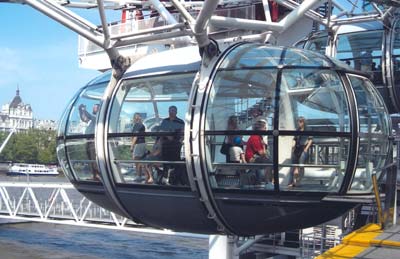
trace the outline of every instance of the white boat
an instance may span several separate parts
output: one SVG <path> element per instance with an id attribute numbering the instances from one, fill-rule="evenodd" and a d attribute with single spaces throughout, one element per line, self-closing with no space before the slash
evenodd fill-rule
<path id="1" fill-rule="evenodd" d="M 40 176 L 38 175 L 47 176 L 45 175 L 51 176 L 55 176 L 59 174 L 58 170 L 57 172 L 57 167 L 52 167 L 46 166 L 42 164 L 35 164 L 15 163 L 17 164 L 13 164 L 10 166 L 7 174 L 10 175 L 35 175 Z"/>

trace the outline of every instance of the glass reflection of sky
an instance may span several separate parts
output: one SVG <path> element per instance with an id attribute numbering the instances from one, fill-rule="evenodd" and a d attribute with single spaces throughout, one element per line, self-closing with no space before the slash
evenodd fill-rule
<path id="1" fill-rule="evenodd" d="M 275 47 L 251 44 L 246 44 L 238 47 L 230 53 L 220 66 L 219 70 L 228 69 L 236 69 L 250 67 L 254 68 L 261 67 L 277 67 L 278 65 L 291 66 L 303 66 L 326 67 L 331 65 L 325 57 L 318 53 L 291 48 L 289 49 L 282 47 Z"/>
<path id="2" fill-rule="evenodd" d="M 122 105 L 120 113 L 120 121 L 121 125 L 125 125 L 119 130 L 126 132 L 131 130 L 132 122 L 132 118 L 135 113 L 139 113 L 142 117 L 143 122 L 147 129 L 152 128 L 160 123 L 162 119 L 168 117 L 168 108 L 174 104 L 178 109 L 178 113 L 177 116 L 182 119 L 187 109 L 187 103 L 194 78 L 194 73 L 185 74 L 170 76 L 161 76 L 139 79 L 127 80 L 124 84 L 129 90 Z"/>

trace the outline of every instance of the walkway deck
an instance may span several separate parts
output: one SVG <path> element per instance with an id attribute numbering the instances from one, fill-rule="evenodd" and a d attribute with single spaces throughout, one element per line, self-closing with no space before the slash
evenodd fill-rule
<path id="1" fill-rule="evenodd" d="M 384 230 L 381 229 L 379 224 L 369 224 L 355 231 L 343 238 L 342 244 L 335 247 L 329 250 L 323 254 L 317 257 L 317 259 L 343 259 L 347 258 L 364 259 L 389 259 L 400 258 L 400 226 L 396 225 Z"/>

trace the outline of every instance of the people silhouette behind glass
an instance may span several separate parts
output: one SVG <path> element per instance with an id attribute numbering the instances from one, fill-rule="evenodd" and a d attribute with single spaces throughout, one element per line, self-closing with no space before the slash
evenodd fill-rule
<path id="1" fill-rule="evenodd" d="M 256 134 L 252 134 L 249 138 L 247 142 L 245 153 L 245 158 L 248 163 L 270 163 L 271 161 L 267 150 L 268 146 L 264 141 L 262 135 Z M 256 169 L 257 175 L 257 180 L 261 182 L 265 181 L 267 183 L 272 181 L 272 174 L 270 168 L 266 168 L 265 170 L 261 169 Z M 261 120 L 257 120 L 253 126 L 254 131 L 267 131 L 267 121 L 263 119 L 259 119 Z"/>
<path id="2" fill-rule="evenodd" d="M 231 162 L 230 155 L 230 149 L 235 145 L 234 140 L 237 137 L 239 137 L 240 141 L 239 147 L 243 148 L 243 144 L 242 136 L 231 134 L 227 136 L 226 136 L 224 140 L 224 144 L 229 146 L 225 155 L 226 161 L 227 163 Z M 238 120 L 237 116 L 233 115 L 231 116 L 229 116 L 227 123 L 227 131 L 232 131 L 239 130 L 238 125 Z"/>
<path id="3" fill-rule="evenodd" d="M 133 160 L 138 160 L 143 159 L 146 154 L 146 149 L 145 136 L 141 135 L 139 135 L 145 133 L 145 127 L 143 123 L 142 124 L 142 119 L 139 113 L 135 113 L 133 117 L 133 122 L 132 133 L 134 134 L 131 141 L 131 148 L 132 156 Z M 135 163 L 135 168 L 136 174 L 135 181 L 141 181 L 142 173 L 144 167 L 143 164 L 139 163 Z M 147 170 L 146 172 L 146 178 L 145 182 L 149 181 L 153 182 L 152 176 L 147 174 Z"/>
<path id="4" fill-rule="evenodd" d="M 96 121 L 97 114 L 99 110 L 100 105 L 98 104 L 94 104 L 92 108 L 92 114 L 89 113 L 89 120 L 90 120 L 87 128 L 85 133 L 94 134 Z"/>
<path id="5" fill-rule="evenodd" d="M 293 138 L 292 150 L 292 154 L 291 158 L 292 164 L 304 164 L 308 158 L 308 151 L 312 144 L 312 136 L 298 135 Z M 300 168 L 297 166 L 291 168 L 289 175 L 288 187 L 293 187 L 299 184 L 301 179 L 304 174 L 304 168 Z M 304 117 L 300 116 L 297 121 L 298 125 L 296 130 L 300 132 L 307 130 L 306 125 L 306 121 Z"/>
<path id="6" fill-rule="evenodd" d="M 232 163 L 246 163 L 245 155 L 242 146 L 242 139 L 240 136 L 236 136 L 233 140 L 233 146 L 229 149 L 230 161 Z"/>
<path id="7" fill-rule="evenodd" d="M 161 183 L 170 184 L 176 184 L 170 182 L 175 182 L 179 181 L 184 184 L 183 178 L 186 177 L 183 167 L 180 165 L 169 163 L 167 162 L 180 161 L 181 159 L 181 151 L 183 138 L 184 122 L 183 120 L 177 117 L 177 106 L 169 106 L 169 116 L 161 121 L 159 131 L 169 133 L 160 137 L 161 153 L 161 157 L 165 162 L 163 168 L 163 177 L 157 180 Z M 174 173 L 172 177 L 175 180 L 171 181 L 171 174 L 172 170 Z"/>
<path id="8" fill-rule="evenodd" d="M 182 135 L 184 128 L 184 121 L 177 117 L 177 106 L 169 106 L 169 116 L 161 121 L 159 130 L 162 132 L 167 132 L 171 134 L 161 137 L 161 155 L 163 160 L 170 161 L 180 161 L 180 153 L 182 145 L 183 135 Z"/>
<path id="9" fill-rule="evenodd" d="M 373 59 L 372 56 L 372 50 L 368 49 L 360 56 L 361 71 L 365 71 L 368 72 L 372 70 Z"/>
<path id="10" fill-rule="evenodd" d="M 85 104 L 80 104 L 78 110 L 79 108 L 79 114 L 81 121 L 87 124 L 84 134 L 94 134 L 95 125 L 96 121 L 96 117 L 99 109 L 99 104 L 94 104 L 92 108 L 92 114 L 87 111 L 86 106 Z"/>
<path id="11" fill-rule="evenodd" d="M 161 156 L 161 139 L 156 139 L 155 143 L 154 143 L 151 151 L 145 156 L 144 160 L 149 161 L 158 161 L 162 159 Z M 157 176 L 162 173 L 160 167 L 161 166 L 159 163 L 155 162 L 156 163 L 149 163 L 144 166 L 145 171 L 146 170 L 148 178 L 146 181 L 146 183 L 150 184 L 154 182 L 153 173 L 153 169 L 157 171 Z"/>
<path id="12" fill-rule="evenodd" d="M 81 121 L 87 124 L 85 131 L 85 134 L 94 134 L 95 125 L 96 121 L 96 117 L 99 109 L 99 104 L 94 104 L 92 108 L 92 114 L 91 114 L 87 111 L 86 106 L 85 104 L 80 104 L 78 110 L 79 108 L 79 114 Z M 86 151 L 89 162 L 89 168 L 93 176 L 91 180 L 98 181 L 100 181 L 100 174 L 97 165 L 96 160 L 96 156 L 94 139 L 88 139 L 86 145 Z"/>

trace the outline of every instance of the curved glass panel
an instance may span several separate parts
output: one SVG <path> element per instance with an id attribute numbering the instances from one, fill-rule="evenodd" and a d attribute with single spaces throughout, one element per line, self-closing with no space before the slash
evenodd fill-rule
<path id="1" fill-rule="evenodd" d="M 392 74 L 394 79 L 394 89 L 393 89 L 395 97 L 395 102 L 397 99 L 397 106 L 400 107 L 400 21 L 399 19 L 394 27 L 394 38 L 393 42 L 392 59 L 393 70 Z"/>
<path id="2" fill-rule="evenodd" d="M 347 161 L 349 154 L 349 138 L 321 136 L 311 136 L 312 132 L 308 135 L 283 136 L 279 138 L 279 181 L 281 190 L 326 192 L 336 192 L 340 189 L 346 169 Z"/>
<path id="3" fill-rule="evenodd" d="M 306 121 L 307 126 L 306 130 L 315 131 L 344 132 L 350 132 L 350 127 L 347 101 L 341 81 L 337 73 L 331 70 L 317 69 L 283 69 L 280 91 L 280 107 L 279 112 L 280 116 L 279 121 L 280 121 L 279 130 L 296 130 L 298 127 L 296 120 L 300 117 L 304 117 Z"/>
<path id="4" fill-rule="evenodd" d="M 108 82 L 106 82 L 95 85 L 92 85 L 85 88 L 80 95 L 72 107 L 69 118 L 67 124 L 67 129 L 66 136 L 79 135 L 93 135 L 94 133 L 96 118 L 100 105 L 101 98 L 104 92 Z"/>
<path id="5" fill-rule="evenodd" d="M 213 187 L 220 188 L 264 188 L 265 184 L 272 181 L 272 146 L 268 147 L 272 138 L 267 136 L 272 134 L 275 102 L 276 81 L 278 69 L 260 69 L 219 70 L 214 80 L 207 105 L 207 112 L 205 124 L 206 138 L 206 157 Z M 265 147 L 264 161 L 250 161 L 252 157 L 249 155 L 250 145 L 254 147 L 262 142 Z M 249 174 L 252 175 L 253 180 L 245 181 Z M 220 149 L 224 146 L 230 146 L 225 152 Z M 237 164 L 241 162 L 250 162 L 245 166 Z M 235 133 L 238 131 L 247 131 L 247 134 Z M 250 168 L 254 171 L 248 174 Z M 271 183 L 270 188 L 274 189 Z M 264 127 L 260 127 L 262 122 Z"/>
<path id="6" fill-rule="evenodd" d="M 322 67 L 320 66 L 328 67 L 332 65 L 328 58 L 314 52 L 291 48 L 274 47 L 262 45 L 244 44 L 237 47 L 229 54 L 229 58 L 225 59 L 220 66 L 220 69 L 236 69 L 249 67 L 253 68 L 268 67 L 277 67 L 278 65 L 297 66 L 309 66 Z"/>
<path id="7" fill-rule="evenodd" d="M 309 191 L 320 192 L 337 192 L 341 186 L 349 154 L 350 126 L 348 102 L 341 79 L 336 71 L 324 68 L 334 66 L 330 60 L 318 54 L 302 50 L 288 48 L 270 47 L 249 44 L 239 46 L 226 56 L 214 78 L 206 109 L 205 132 L 205 158 L 212 188 L 233 189 L 255 189 L 274 190 L 278 184 L 274 180 L 279 179 L 279 190 Z M 297 188 L 299 183 L 293 183 L 293 175 L 300 179 L 304 174 L 304 181 L 301 188 Z M 273 129 L 277 129 L 285 135 L 277 138 L 273 136 Z M 296 122 L 301 118 L 307 126 L 300 129 Z M 297 147 L 302 148 L 304 156 L 299 153 Z M 285 68 L 282 64 L 297 67 L 295 68 Z M 279 99 L 279 112 L 275 108 Z M 279 142 L 274 146 L 274 138 Z M 273 116 L 278 112 L 279 118 Z M 293 155 L 298 153 L 297 160 Z M 275 96 L 279 92 L 279 98 Z M 279 125 L 273 124 L 279 121 Z"/>
<path id="8" fill-rule="evenodd" d="M 97 166 L 95 154 L 95 147 L 93 139 L 78 139 L 74 140 L 66 140 L 66 148 L 69 160 L 70 166 L 75 177 L 79 181 L 100 181 L 100 175 L 99 170 Z"/>
<path id="9" fill-rule="evenodd" d="M 72 106 L 67 123 L 67 127 L 66 134 L 67 140 L 65 144 L 70 165 L 76 179 L 86 181 L 100 181 L 100 174 L 97 166 L 94 139 L 94 134 L 97 117 L 97 113 L 100 108 L 100 102 L 108 82 L 109 81 L 104 81 L 106 77 L 102 76 L 99 84 L 90 85 L 83 89 L 76 101 Z"/>
<path id="10" fill-rule="evenodd" d="M 159 76 L 124 80 L 119 87 L 113 99 L 109 118 L 108 139 L 108 145 L 111 164 L 116 182 L 121 183 L 175 185 L 188 186 L 186 167 L 184 160 L 183 145 L 184 122 L 182 119 L 186 112 L 189 95 L 195 75 L 194 73 Z"/>
<path id="11" fill-rule="evenodd" d="M 56 149 L 58 161 L 62 169 L 62 170 L 69 180 L 72 181 L 74 180 L 69 164 L 67 160 L 66 151 L 64 143 L 64 140 L 58 140 Z"/>
<path id="12" fill-rule="evenodd" d="M 321 69 L 283 69 L 280 88 L 279 123 L 279 130 L 297 131 L 293 136 L 279 136 L 279 181 L 281 190 L 337 192 L 341 185 L 346 167 L 348 153 L 349 139 L 337 136 L 337 134 L 350 132 L 350 127 L 348 102 L 344 92 L 344 87 L 336 71 Z M 318 132 L 331 133 L 331 136 L 318 136 Z"/>
<path id="13" fill-rule="evenodd" d="M 304 47 L 304 49 L 306 49 L 317 52 L 323 54 L 325 54 L 326 50 L 326 48 L 328 45 L 328 36 L 322 36 L 320 37 L 313 37 L 307 41 Z"/>
<path id="14" fill-rule="evenodd" d="M 105 72 L 91 80 L 87 85 L 87 86 L 96 85 L 103 83 L 108 83 L 110 81 L 112 74 L 112 70 L 109 70 Z"/>
<path id="15" fill-rule="evenodd" d="M 353 88 L 355 93 L 357 102 L 360 126 L 359 133 L 360 144 L 356 170 L 350 190 L 352 192 L 363 192 L 370 191 L 372 187 L 371 176 L 372 173 L 376 173 L 378 178 L 385 163 L 389 150 L 389 133 L 390 129 L 389 122 L 389 116 L 384 105 L 382 100 L 372 84 L 367 79 L 356 76 L 349 76 Z"/>
<path id="16" fill-rule="evenodd" d="M 382 49 L 383 31 L 379 30 L 380 31 L 364 31 L 338 35 L 336 58 L 343 61 L 355 69 L 370 73 L 372 77 L 371 81 L 376 85 L 383 85 L 382 64 Z"/>
<path id="17" fill-rule="evenodd" d="M 68 104 L 61 117 L 60 122 L 58 126 L 57 133 L 57 137 L 64 137 L 65 135 L 66 127 L 68 119 L 71 109 L 70 109 L 73 103 L 77 98 L 79 95 L 83 90 L 83 87 L 78 93 L 74 95 L 69 104 Z"/>
<path id="18" fill-rule="evenodd" d="M 93 86 L 105 85 L 109 82 L 111 75 L 111 70 L 110 70 L 98 76 L 92 80 L 84 87 L 79 90 L 74 96 L 68 104 L 61 117 L 58 129 L 57 137 L 64 136 L 69 116 L 71 112 L 71 107 L 69 107 L 75 103 L 76 106 L 76 101 L 77 99 L 82 97 L 84 92 L 88 87 Z M 102 91 L 100 89 L 101 95 L 104 91 L 104 88 Z M 75 122 L 72 124 L 76 124 Z"/>

